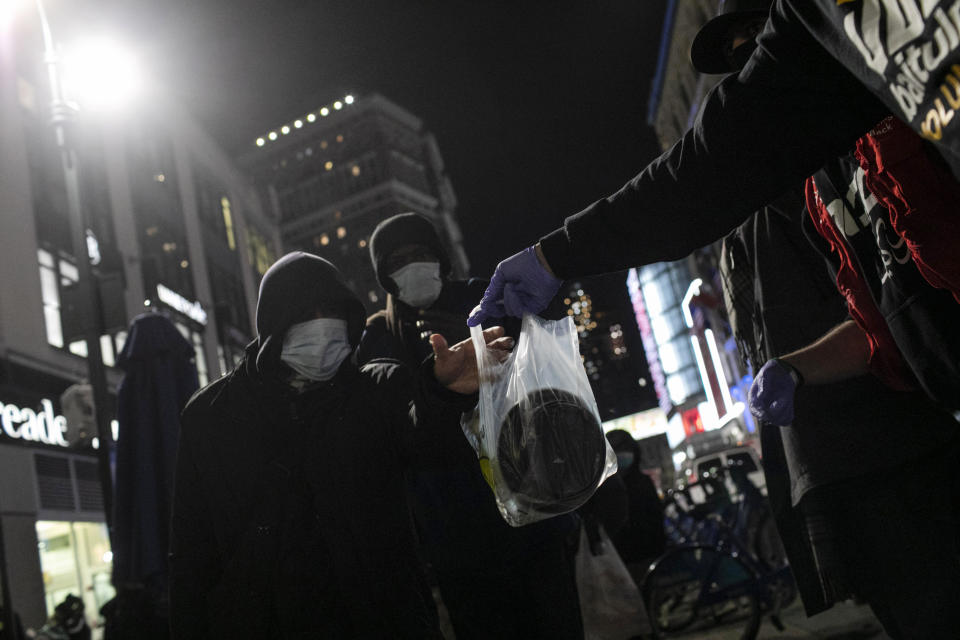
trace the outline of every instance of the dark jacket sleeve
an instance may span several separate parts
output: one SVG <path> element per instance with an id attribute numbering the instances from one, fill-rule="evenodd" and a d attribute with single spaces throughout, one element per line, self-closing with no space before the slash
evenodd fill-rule
<path id="1" fill-rule="evenodd" d="M 171 532 L 170 575 L 170 610 L 171 632 L 173 640 L 208 638 L 206 602 L 207 596 L 220 575 L 220 568 L 216 550 L 217 546 L 208 509 L 200 484 L 200 479 L 189 437 L 183 434 L 189 434 L 191 420 L 184 415 L 176 467 Z"/>
<path id="2" fill-rule="evenodd" d="M 395 349 L 394 340 L 387 329 L 386 312 L 382 310 L 368 317 L 360 343 L 357 349 L 357 363 L 362 365 L 375 359 L 395 357 L 394 351 Z"/>
<path id="3" fill-rule="evenodd" d="M 567 278 L 610 272 L 659 261 L 680 259 L 694 250 L 722 237 L 751 213 L 815 171 L 828 158 L 850 149 L 858 138 L 889 112 L 862 84 L 827 53 L 797 22 L 774 10 L 753 55 L 739 76 L 728 76 L 706 97 L 693 128 L 620 190 L 566 219 L 564 226 L 541 239 L 545 256 L 558 277 Z"/>
<path id="4" fill-rule="evenodd" d="M 398 454 L 411 467 L 435 467 L 444 466 L 452 439 L 466 439 L 460 430 L 459 421 L 462 413 L 473 409 L 477 402 L 477 394 L 461 394 L 448 390 L 437 381 L 433 372 L 433 356 L 425 359 L 417 369 L 413 370 L 399 363 L 386 365 L 375 363 L 379 370 L 375 375 L 387 399 L 381 408 L 389 413 L 385 417 L 391 429 L 390 437 L 398 445 Z"/>

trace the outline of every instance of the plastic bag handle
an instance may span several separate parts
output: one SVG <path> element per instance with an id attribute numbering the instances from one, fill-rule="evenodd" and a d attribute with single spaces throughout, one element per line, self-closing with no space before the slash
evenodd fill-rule
<path id="1" fill-rule="evenodd" d="M 483 328 L 479 325 L 469 327 L 470 335 L 474 348 L 475 355 L 477 362 L 478 370 L 482 370 L 484 367 L 484 363 L 486 348 L 486 343 L 483 336 Z"/>

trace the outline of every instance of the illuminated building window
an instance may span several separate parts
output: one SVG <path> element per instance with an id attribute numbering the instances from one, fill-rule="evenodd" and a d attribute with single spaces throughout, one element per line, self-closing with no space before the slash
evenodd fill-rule
<path id="1" fill-rule="evenodd" d="M 366 247 L 367 245 L 367 240 L 365 239 L 360 239 L 358 242 L 358 247 L 362 249 Z"/>
<path id="2" fill-rule="evenodd" d="M 336 140 L 338 143 L 342 143 L 344 140 L 344 136 L 341 134 L 340 134 L 336 136 Z"/>
<path id="3" fill-rule="evenodd" d="M 64 259 L 56 259 L 50 251 L 38 248 L 38 257 L 45 330 L 48 344 L 60 348 L 66 347 L 71 353 L 85 358 L 88 352 L 85 340 L 76 340 L 65 346 L 65 328 L 69 334 L 75 327 L 70 324 L 73 319 L 63 317 L 61 291 L 76 286 L 80 276 L 76 266 Z M 117 351 L 113 336 L 103 335 L 101 341 L 102 360 L 106 366 L 114 366 Z"/>
<path id="4" fill-rule="evenodd" d="M 330 240 L 328 235 L 325 233 L 320 236 L 319 237 L 319 243 L 321 246 L 325 246 L 329 244 Z"/>
<path id="5" fill-rule="evenodd" d="M 185 259 L 180 262 L 180 267 L 185 269 L 188 268 L 189 264 L 188 260 Z"/>
<path id="6" fill-rule="evenodd" d="M 228 246 L 231 250 L 235 250 L 236 246 L 234 230 L 232 218 L 231 207 L 229 199 L 225 196 L 223 196 L 220 202 Z"/>
<path id="7" fill-rule="evenodd" d="M 333 162 L 331 161 L 326 161 L 324 165 L 325 170 L 329 171 L 330 170 L 333 168 Z"/>
<path id="8" fill-rule="evenodd" d="M 320 144 L 321 149 L 325 149 L 328 147 L 328 143 L 326 140 L 322 140 Z"/>
<path id="9" fill-rule="evenodd" d="M 336 229 L 337 239 L 341 239 L 345 237 L 347 232 L 346 231 L 345 227 L 341 226 Z"/>
<path id="10" fill-rule="evenodd" d="M 591 331 L 596 328 L 597 324 L 592 317 L 592 301 L 589 295 L 585 294 L 582 289 L 577 289 L 575 293 L 568 296 L 564 300 L 568 306 L 567 315 L 573 317 L 576 326 L 579 334 L 584 337 Z"/>
<path id="11" fill-rule="evenodd" d="M 248 249 L 248 260 L 251 266 L 255 268 L 259 275 L 263 275 L 276 259 L 265 238 L 252 228 L 247 227 Z"/>
<path id="12" fill-rule="evenodd" d="M 60 311 L 60 300 L 58 282 L 58 275 L 53 257 L 50 252 L 40 249 L 38 255 L 40 270 L 41 290 L 47 339 L 48 343 L 57 347 L 64 347 Z"/>
<path id="13" fill-rule="evenodd" d="M 351 172 L 353 176 L 359 176 L 360 174 L 360 167 L 357 165 L 355 165 L 351 167 Z"/>

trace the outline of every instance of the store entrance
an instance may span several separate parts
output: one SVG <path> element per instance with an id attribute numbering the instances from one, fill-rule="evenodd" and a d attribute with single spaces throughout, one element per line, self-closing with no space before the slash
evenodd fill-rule
<path id="1" fill-rule="evenodd" d="M 83 599 L 88 623 L 95 631 L 103 625 L 99 609 L 116 594 L 111 582 L 112 556 L 107 529 L 105 523 L 49 521 L 37 521 L 36 526 L 44 585 L 47 614 L 52 614 L 56 606 L 72 594 Z"/>

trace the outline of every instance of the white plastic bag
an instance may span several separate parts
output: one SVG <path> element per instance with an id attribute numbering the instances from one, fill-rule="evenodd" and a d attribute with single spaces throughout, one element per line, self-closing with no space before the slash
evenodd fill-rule
<path id="1" fill-rule="evenodd" d="M 599 542 L 599 554 L 593 554 L 586 529 L 581 527 L 580 542 L 575 564 L 577 585 L 584 628 L 584 640 L 626 640 L 633 637 L 649 635 L 652 630 L 642 597 L 630 574 L 602 526 L 598 524 Z"/>
<path id="2" fill-rule="evenodd" d="M 519 526 L 574 510 L 588 500 L 604 479 L 617 471 L 616 456 L 605 438 L 595 400 L 584 369 L 579 351 L 577 331 L 571 318 L 550 322 L 529 314 L 523 316 L 521 333 L 515 349 L 503 363 L 487 349 L 479 326 L 470 328 L 480 375 L 479 404 L 474 416 L 463 421 L 463 430 L 477 452 L 483 472 L 495 495 L 498 508 L 508 525 Z"/>

